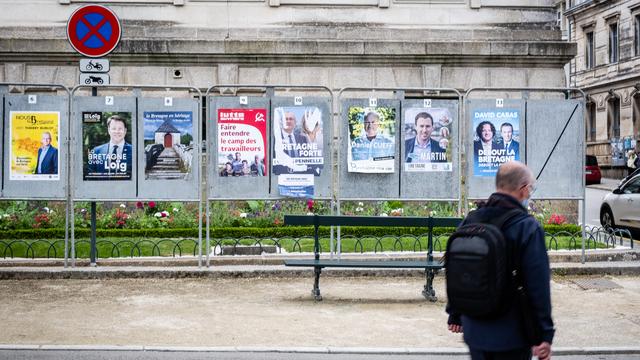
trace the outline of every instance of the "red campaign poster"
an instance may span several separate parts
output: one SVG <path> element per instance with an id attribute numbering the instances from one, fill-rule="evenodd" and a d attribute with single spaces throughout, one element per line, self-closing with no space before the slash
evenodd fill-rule
<path id="1" fill-rule="evenodd" d="M 268 171 L 267 156 L 267 142 L 266 109 L 218 109 L 218 174 L 223 177 L 236 176 L 266 176 Z"/>

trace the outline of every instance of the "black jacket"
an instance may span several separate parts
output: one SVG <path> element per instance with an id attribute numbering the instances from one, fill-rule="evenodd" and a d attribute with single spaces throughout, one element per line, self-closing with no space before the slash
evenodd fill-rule
<path id="1" fill-rule="evenodd" d="M 510 220 L 504 227 L 504 234 L 508 241 L 516 241 L 520 250 L 521 258 L 521 271 L 533 310 L 542 329 L 543 340 L 552 344 L 554 329 L 551 313 L 550 282 L 550 272 L 549 261 L 544 241 L 544 232 L 540 224 L 531 216 L 526 213 L 526 209 L 512 196 L 500 193 L 494 193 L 478 211 L 490 217 L 497 216 L 511 209 L 518 208 L 522 209 L 524 213 Z M 494 319 L 477 319 L 461 316 L 448 306 L 449 324 L 462 324 L 464 339 L 470 348 L 487 351 L 505 351 L 528 347 L 522 335 L 521 315 L 520 311 L 513 303 L 504 314 Z"/>

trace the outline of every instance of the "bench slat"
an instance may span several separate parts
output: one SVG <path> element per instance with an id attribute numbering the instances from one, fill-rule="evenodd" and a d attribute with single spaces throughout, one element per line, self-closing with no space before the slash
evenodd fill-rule
<path id="1" fill-rule="evenodd" d="M 443 263 L 436 261 L 414 261 L 392 260 L 393 261 L 381 260 L 366 261 L 360 260 L 332 260 L 322 259 L 320 260 L 285 260 L 285 266 L 306 267 L 334 267 L 357 268 L 410 268 L 433 269 L 439 269 L 443 268 Z"/>

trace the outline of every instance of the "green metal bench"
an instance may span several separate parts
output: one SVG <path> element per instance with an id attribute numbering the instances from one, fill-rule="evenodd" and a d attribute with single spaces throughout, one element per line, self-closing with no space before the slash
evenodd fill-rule
<path id="1" fill-rule="evenodd" d="M 322 300 L 319 287 L 319 280 L 322 268 L 328 267 L 359 268 L 412 268 L 425 270 L 426 282 L 422 294 L 425 298 L 431 301 L 437 301 L 433 287 L 433 280 L 436 272 L 443 268 L 443 262 L 433 260 L 433 227 L 457 227 L 462 220 L 461 218 L 406 217 L 375 217 L 353 216 L 323 216 L 285 215 L 284 225 L 314 226 L 314 260 L 285 260 L 285 266 L 302 267 L 313 267 L 315 275 L 314 285 L 312 293 L 316 301 Z M 319 226 L 365 226 L 388 227 L 424 227 L 428 232 L 427 259 L 414 261 L 394 260 L 353 260 L 331 259 L 320 259 Z"/>

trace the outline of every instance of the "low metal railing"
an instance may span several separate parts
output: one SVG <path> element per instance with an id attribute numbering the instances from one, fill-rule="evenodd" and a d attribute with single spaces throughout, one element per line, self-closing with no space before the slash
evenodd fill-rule
<path id="1" fill-rule="evenodd" d="M 168 257 L 198 256 L 198 239 L 185 238 L 171 239 L 153 239 L 144 238 L 136 240 L 129 239 L 113 240 L 97 240 L 97 258 L 145 257 L 149 256 Z M 358 236 L 348 235 L 342 236 L 339 250 L 337 244 L 331 249 L 329 236 L 321 237 L 319 252 L 350 253 L 413 252 L 419 253 L 427 250 L 428 234 L 422 235 L 388 235 L 378 236 L 368 235 Z M 225 255 L 226 253 L 237 254 L 240 247 L 254 247 L 254 253 L 259 254 L 267 250 L 276 254 L 291 253 L 312 253 L 314 240 L 312 236 L 268 238 L 246 236 L 238 238 L 219 238 L 211 239 L 210 254 L 216 256 Z M 2 259 L 25 258 L 64 258 L 64 239 L 20 240 L 0 240 L 0 254 Z M 610 248 L 621 246 L 634 247 L 632 233 L 626 229 L 607 229 L 600 227 L 585 227 L 585 249 Z M 570 250 L 580 250 L 582 246 L 582 233 L 562 231 L 555 233 L 545 233 L 545 243 L 548 250 L 558 250 L 560 240 L 567 244 L 561 247 Z M 433 247 L 435 251 L 444 252 L 449 234 L 433 235 Z M 76 242 L 77 258 L 89 257 L 90 240 L 80 240 Z M 223 251 L 224 248 L 232 251 Z"/>

